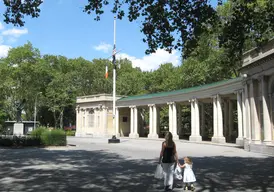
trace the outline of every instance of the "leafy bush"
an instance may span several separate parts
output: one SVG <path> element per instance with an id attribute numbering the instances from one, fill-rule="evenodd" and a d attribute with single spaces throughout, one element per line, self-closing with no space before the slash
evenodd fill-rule
<path id="1" fill-rule="evenodd" d="M 0 136 L 0 146 L 14 147 L 25 146 L 43 146 L 41 145 L 48 146 L 65 146 L 67 142 L 66 141 L 66 135 L 65 131 L 59 129 L 55 129 L 51 130 L 41 127 L 42 128 L 38 128 L 32 132 L 30 136 Z"/>
<path id="2" fill-rule="evenodd" d="M 50 146 L 65 146 L 67 144 L 66 140 L 66 136 L 65 131 L 64 131 L 60 129 L 52 129 L 54 130 L 49 130 L 42 132 L 41 138 L 43 145 Z"/>
<path id="3" fill-rule="evenodd" d="M 0 146 L 14 147 L 25 146 L 39 146 L 43 143 L 41 143 L 41 139 L 29 136 L 4 136 L 0 137 Z"/>
<path id="4" fill-rule="evenodd" d="M 49 130 L 46 129 L 48 128 L 42 127 L 40 127 L 36 129 L 31 132 L 31 136 L 38 138 L 41 138 L 42 133 Z"/>
<path id="5" fill-rule="evenodd" d="M 75 132 L 77 131 L 67 130 L 66 133 L 67 136 L 75 136 Z"/>

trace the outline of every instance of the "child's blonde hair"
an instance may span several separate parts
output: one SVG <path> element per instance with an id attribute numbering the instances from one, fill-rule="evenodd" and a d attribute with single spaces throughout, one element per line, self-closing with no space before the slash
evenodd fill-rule
<path id="1" fill-rule="evenodd" d="M 190 157 L 185 157 L 184 159 L 185 163 L 189 164 L 190 165 L 194 164 L 193 163 Z"/>

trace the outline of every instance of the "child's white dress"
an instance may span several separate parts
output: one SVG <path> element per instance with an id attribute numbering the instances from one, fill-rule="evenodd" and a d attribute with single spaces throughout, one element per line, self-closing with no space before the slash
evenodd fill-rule
<path id="1" fill-rule="evenodd" d="M 186 163 L 185 165 L 184 172 L 183 182 L 185 183 L 189 183 L 197 181 L 196 180 L 195 176 L 192 169 L 192 165 L 190 165 Z"/>

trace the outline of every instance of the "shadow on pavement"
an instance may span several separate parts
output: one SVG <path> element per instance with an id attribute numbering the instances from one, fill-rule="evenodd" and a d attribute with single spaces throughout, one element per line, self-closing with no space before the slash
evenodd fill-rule
<path id="1" fill-rule="evenodd" d="M 119 155 L 101 150 L 96 151 L 74 150 L 67 150 L 27 149 L 0 149 L 0 191 L 75 191 L 90 191 L 95 192 L 102 191 L 125 192 L 130 191 L 135 192 L 158 191 L 162 191 L 163 187 L 163 181 L 157 181 L 153 177 L 156 166 L 157 159 L 145 160 L 128 159 Z M 274 190 L 274 172 L 273 174 L 274 161 L 274 157 L 264 158 L 251 158 L 229 157 L 218 156 L 214 157 L 193 157 L 194 167 L 193 169 L 197 178 L 197 191 L 227 191 L 231 190 L 238 191 L 254 190 L 265 191 L 269 191 Z"/>

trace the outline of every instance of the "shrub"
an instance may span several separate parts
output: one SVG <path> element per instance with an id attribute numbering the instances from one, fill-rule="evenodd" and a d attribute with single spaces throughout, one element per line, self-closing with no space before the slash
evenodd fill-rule
<path id="1" fill-rule="evenodd" d="M 75 132 L 77 131 L 67 130 L 66 133 L 67 136 L 75 136 Z"/>
<path id="2" fill-rule="evenodd" d="M 0 137 L 0 146 L 12 147 L 27 146 L 38 146 L 42 144 L 41 141 L 41 139 L 29 136 L 3 136 L 5 137 Z"/>
<path id="3" fill-rule="evenodd" d="M 59 129 L 55 129 L 50 131 L 49 130 L 42 132 L 41 138 L 43 145 L 50 146 L 65 146 L 67 142 L 66 141 L 66 135 L 64 131 Z"/>
<path id="4" fill-rule="evenodd" d="M 43 132 L 48 131 L 45 127 L 40 127 L 36 129 L 31 132 L 31 136 L 33 137 L 40 138 Z"/>

